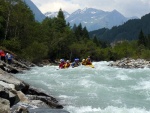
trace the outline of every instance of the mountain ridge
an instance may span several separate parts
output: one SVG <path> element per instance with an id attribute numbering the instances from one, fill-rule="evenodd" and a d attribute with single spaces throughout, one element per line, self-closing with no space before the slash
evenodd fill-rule
<path id="1" fill-rule="evenodd" d="M 145 33 L 143 34 L 150 35 L 150 13 L 145 15 L 144 16 L 140 18 L 142 19 L 133 19 L 129 20 L 123 24 L 118 26 L 115 26 L 111 29 L 100 29 L 89 32 L 90 37 L 94 37 L 95 36 L 99 39 L 105 41 L 111 42 L 115 41 L 128 40 L 137 40 L 138 38 L 138 36 L 141 30 Z"/>
<path id="2" fill-rule="evenodd" d="M 70 14 L 66 11 L 63 11 L 65 16 L 66 22 L 69 22 L 71 27 L 75 26 L 74 25 L 74 24 L 79 25 L 81 23 L 82 26 L 87 28 L 88 31 L 93 31 L 98 29 L 105 28 L 111 29 L 112 27 L 121 25 L 131 18 L 124 17 L 121 13 L 114 9 L 114 10 L 110 12 L 97 9 L 93 8 L 85 8 L 83 9 L 79 9 Z M 44 14 L 41 12 L 31 0 L 24 0 L 24 1 L 30 8 L 33 12 L 35 16 L 35 20 L 41 22 L 47 17 L 48 17 L 52 18 L 57 16 L 58 12 L 48 12 Z M 135 16 L 134 18 L 136 18 Z"/>
<path id="3" fill-rule="evenodd" d="M 37 8 L 37 6 L 30 0 L 23 0 L 28 6 L 32 11 L 35 16 L 35 20 L 41 22 L 47 17 Z"/>
<path id="4" fill-rule="evenodd" d="M 128 20 L 129 19 L 125 17 L 120 13 L 116 10 L 114 10 L 110 12 L 96 9 L 92 8 L 84 8 L 83 10 L 79 9 L 70 14 L 65 11 L 63 11 L 66 18 L 66 21 L 70 23 L 71 26 L 75 25 L 73 24 L 79 25 L 81 23 L 83 27 L 86 26 L 88 31 L 90 31 L 98 29 L 103 28 L 105 27 L 110 29 L 111 28 L 114 26 L 116 26 L 120 25 Z M 46 16 L 51 18 L 56 16 L 58 12 L 53 13 L 56 14 L 54 15 L 46 15 Z M 51 14 L 52 14 L 52 13 L 48 12 Z"/>

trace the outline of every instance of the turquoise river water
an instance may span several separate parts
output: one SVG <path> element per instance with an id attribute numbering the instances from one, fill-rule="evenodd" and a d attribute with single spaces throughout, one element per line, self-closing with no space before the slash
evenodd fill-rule
<path id="1" fill-rule="evenodd" d="M 150 113 L 150 68 L 138 69 L 124 69 L 113 67 L 108 66 L 109 62 L 102 62 L 93 62 L 95 68 L 85 67 L 87 66 L 81 66 L 74 68 L 62 69 L 58 69 L 58 66 L 33 67 L 30 71 L 26 71 L 22 74 L 15 74 L 16 77 L 35 87 L 39 88 L 43 91 L 59 99 L 60 103 L 64 105 L 64 109 L 72 113 Z"/>

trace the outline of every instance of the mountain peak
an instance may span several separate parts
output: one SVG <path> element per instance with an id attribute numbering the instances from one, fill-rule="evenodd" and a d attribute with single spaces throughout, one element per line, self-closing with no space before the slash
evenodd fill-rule
<path id="1" fill-rule="evenodd" d="M 45 15 L 47 17 L 54 18 L 52 17 L 57 17 L 58 13 L 58 11 L 54 12 L 46 12 Z M 66 19 L 67 18 L 71 15 L 67 12 L 65 11 L 63 11 L 63 12 L 63 13 Z"/>
<path id="2" fill-rule="evenodd" d="M 84 8 L 83 10 L 79 9 L 77 10 L 73 13 L 67 18 L 66 17 L 66 21 L 70 23 L 71 27 L 72 26 L 75 24 L 77 25 L 81 23 L 83 27 L 85 25 L 89 32 L 90 31 L 95 30 L 101 28 L 112 28 L 113 26 L 117 26 L 122 24 L 123 23 L 127 21 L 127 18 L 125 17 L 120 13 L 116 10 L 114 10 L 110 12 L 96 9 L 92 8 Z"/>
<path id="3" fill-rule="evenodd" d="M 85 10 L 90 9 L 86 7 L 81 11 L 87 11 Z"/>
<path id="4" fill-rule="evenodd" d="M 87 27 L 88 31 L 90 31 L 102 28 L 112 28 L 114 26 L 121 25 L 122 23 L 127 21 L 127 18 L 126 18 L 120 13 L 116 10 L 114 10 L 110 12 L 92 8 L 89 8 L 85 7 L 85 8 L 81 10 L 81 9 L 76 10 L 76 11 L 71 14 L 70 14 L 65 11 L 63 11 L 67 22 L 69 22 L 72 27 L 75 23 L 77 25 L 81 23 L 83 25 L 81 26 L 86 26 L 86 29 Z M 59 13 L 57 12 L 51 12 L 44 14 L 49 17 L 57 17 L 55 16 Z"/>
<path id="5" fill-rule="evenodd" d="M 63 11 L 66 21 L 70 23 L 70 26 L 73 26 L 74 24 L 79 25 L 81 22 L 82 26 L 86 26 L 87 30 L 90 31 L 102 28 L 112 28 L 114 26 L 120 25 L 124 22 L 127 21 L 127 18 L 126 18 L 120 13 L 116 10 L 114 10 L 110 12 L 97 9 L 92 8 L 87 8 L 86 6 L 83 10 L 79 9 L 75 11 L 71 14 L 67 13 L 69 12 Z M 38 9 L 31 1 L 32 0 L 24 0 L 27 4 L 30 8 L 31 6 L 31 8 L 34 13 L 36 18 L 37 13 L 38 15 L 38 17 L 43 17 L 41 16 L 42 14 Z M 58 13 L 58 11 L 56 12 L 49 12 L 45 13 L 44 17 L 39 21 L 42 21 L 46 16 L 51 18 L 56 17 L 57 17 Z"/>
<path id="6" fill-rule="evenodd" d="M 112 12 L 116 12 L 119 13 L 115 8 Z"/>

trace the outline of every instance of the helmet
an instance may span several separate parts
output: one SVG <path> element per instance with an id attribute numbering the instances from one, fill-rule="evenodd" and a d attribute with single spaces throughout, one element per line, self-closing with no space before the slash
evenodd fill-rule
<path id="1" fill-rule="evenodd" d="M 89 61 L 92 59 L 88 58 L 86 59 Z"/>
<path id="2" fill-rule="evenodd" d="M 82 62 L 86 60 L 84 59 L 82 59 Z"/>
<path id="3" fill-rule="evenodd" d="M 71 61 L 68 60 L 65 62 L 69 63 Z"/>
<path id="4" fill-rule="evenodd" d="M 78 57 L 77 59 L 76 57 L 75 61 L 79 61 Z"/>
<path id="5" fill-rule="evenodd" d="M 60 62 L 64 62 L 64 59 L 60 59 Z"/>

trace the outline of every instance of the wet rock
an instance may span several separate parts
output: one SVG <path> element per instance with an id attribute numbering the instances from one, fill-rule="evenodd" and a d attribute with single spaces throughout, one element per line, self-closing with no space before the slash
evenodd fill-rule
<path id="1" fill-rule="evenodd" d="M 34 109 L 29 109 L 29 112 L 32 113 L 70 113 L 68 111 L 60 109 L 45 109 L 38 108 Z"/>
<path id="2" fill-rule="evenodd" d="M 13 113 L 29 113 L 28 109 L 26 108 L 28 107 L 21 106 L 17 106 L 19 107 L 14 110 L 13 109 Z"/>
<path id="3" fill-rule="evenodd" d="M 56 103 L 58 102 L 56 99 L 49 95 L 33 87 L 29 87 L 27 94 L 31 95 L 44 96 L 51 98 L 52 101 Z"/>
<path id="4" fill-rule="evenodd" d="M 57 102 L 59 101 L 53 101 L 53 99 L 51 97 L 45 96 L 29 95 L 26 96 L 31 100 L 40 100 L 45 103 L 50 107 L 53 108 L 61 109 L 64 107 Z"/>
<path id="5" fill-rule="evenodd" d="M 28 109 L 42 108 L 44 109 L 49 108 L 45 103 L 39 100 L 33 100 L 27 103 L 25 102 L 19 102 L 13 106 L 11 108 L 11 112 L 14 113 L 16 110 L 17 112 L 19 108 L 23 107 L 25 109 L 30 110 Z"/>
<path id="6" fill-rule="evenodd" d="M 61 109 L 52 109 L 47 107 L 43 107 L 41 104 L 41 107 L 34 106 L 33 104 L 28 104 L 19 102 L 19 103 L 15 105 L 11 108 L 11 112 L 13 113 L 17 113 L 17 112 L 20 108 L 24 109 L 30 113 L 70 113 L 68 111 Z"/>

